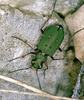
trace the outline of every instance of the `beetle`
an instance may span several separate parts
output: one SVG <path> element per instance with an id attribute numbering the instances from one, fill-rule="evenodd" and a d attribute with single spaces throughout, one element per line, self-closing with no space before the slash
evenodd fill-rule
<path id="1" fill-rule="evenodd" d="M 34 55 L 32 55 L 31 64 L 31 68 L 32 68 L 36 69 L 36 73 L 39 84 L 40 90 L 41 88 L 40 82 L 39 80 L 37 71 L 39 70 L 37 69 L 41 69 L 43 68 L 43 64 L 45 64 L 46 68 L 44 69 L 44 73 L 45 75 L 45 70 L 48 69 L 47 60 L 48 56 L 52 58 L 54 60 L 58 60 L 53 58 L 55 57 L 53 57 L 53 56 L 57 49 L 62 50 L 59 48 L 64 38 L 64 30 L 62 26 L 63 25 L 58 24 L 54 23 L 56 24 L 52 24 L 43 29 L 42 29 L 45 25 L 47 21 L 48 22 L 49 19 L 51 18 L 54 11 L 57 0 L 55 0 L 54 5 L 53 3 L 53 8 L 51 13 L 47 20 L 46 20 L 41 28 L 42 35 L 36 46 L 36 49 L 34 49 L 34 52 L 31 52 L 21 56 L 21 57 L 19 57 L 9 60 L 9 62 L 19 58 L 24 57 L 27 55 L 32 54 Z M 32 46 L 25 41 L 15 36 L 11 36 L 14 38 L 18 39 L 22 41 L 32 48 Z M 21 70 L 25 70 L 29 68 L 23 68 L 25 69 L 20 69 L 12 71 L 10 72 L 15 72 Z"/>
<path id="2" fill-rule="evenodd" d="M 43 30 L 42 31 L 42 35 L 39 40 L 36 46 L 36 49 L 34 49 L 34 52 L 31 52 L 21 56 L 22 57 L 19 57 L 9 60 L 9 62 L 19 58 L 24 57 L 29 54 L 32 54 L 31 65 L 31 67 L 28 68 L 33 68 L 36 70 L 36 73 L 39 84 L 40 90 L 41 88 L 40 82 L 39 80 L 37 71 L 39 70 L 37 69 L 41 69 L 43 68 L 43 64 L 47 65 L 46 66 L 46 69 L 45 67 L 44 72 L 47 68 L 48 70 L 47 60 L 48 56 L 52 58 L 54 60 L 58 60 L 60 59 L 55 59 L 53 56 L 57 49 L 61 50 L 59 49 L 61 48 L 59 48 L 64 38 L 64 30 L 62 26 L 63 25 L 57 24 L 52 24 L 48 26 Z M 12 37 L 20 40 L 26 43 L 27 45 L 26 41 L 23 40 L 15 36 L 12 36 Z M 11 73 L 14 72 L 21 70 L 24 70 L 29 69 L 27 68 L 23 68 L 25 69 L 20 69 L 12 71 L 11 72 Z M 28 45 L 32 48 L 32 47 L 29 43 Z"/>
<path id="3" fill-rule="evenodd" d="M 42 89 L 41 86 L 38 75 L 37 71 L 39 70 L 37 69 L 43 69 L 43 64 L 45 64 L 46 68 L 45 67 L 44 72 L 47 68 L 48 70 L 47 59 L 48 57 L 52 58 L 54 60 L 61 60 L 59 59 L 55 59 L 53 56 L 57 49 L 58 51 L 58 48 L 61 52 L 63 49 L 63 47 L 61 51 L 60 46 L 62 42 L 64 39 L 64 29 L 62 25 L 58 24 L 54 23 L 56 24 L 52 24 L 44 28 L 44 30 L 42 30 L 42 35 L 39 40 L 36 46 L 36 49 L 33 48 L 30 44 L 23 40 L 15 36 L 11 36 L 14 38 L 19 39 L 19 40 L 24 42 L 25 43 L 35 51 L 33 52 L 31 52 L 16 58 L 9 60 L 9 62 L 19 58 L 24 57 L 30 54 L 32 54 L 31 65 L 31 67 L 22 69 L 18 69 L 10 72 L 9 70 L 9 74 L 10 73 L 22 70 L 25 70 L 31 68 L 36 70 L 36 73 L 40 89 Z M 80 29 L 74 33 L 74 34 L 71 38 L 70 43 L 72 40 L 73 36 L 79 32 L 80 31 L 84 29 L 83 27 L 82 29 Z M 64 48 L 66 46 L 65 44 Z M 60 59 L 63 60 L 63 59 L 64 58 Z"/>
<path id="4" fill-rule="evenodd" d="M 31 64 L 33 68 L 38 69 L 42 69 L 43 65 L 43 63 L 46 63 L 47 59 L 48 56 L 52 58 L 54 60 L 53 56 L 56 51 L 60 46 L 64 38 L 64 30 L 62 26 L 58 24 L 53 24 L 49 26 L 48 26 L 44 29 L 43 34 L 40 39 L 40 40 L 36 46 L 37 48 L 35 50 L 35 55 L 32 56 Z"/>

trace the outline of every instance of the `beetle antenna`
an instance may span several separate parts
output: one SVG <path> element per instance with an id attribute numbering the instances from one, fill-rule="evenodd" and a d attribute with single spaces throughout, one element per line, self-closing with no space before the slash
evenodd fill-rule
<path id="1" fill-rule="evenodd" d="M 70 40 L 69 43 L 69 45 L 72 41 L 74 36 L 79 32 L 83 30 L 84 30 L 84 28 L 82 28 L 73 33 L 73 35 L 72 35 Z M 68 41 L 61 50 L 64 51 L 64 48 L 68 45 Z"/>
<path id="2" fill-rule="evenodd" d="M 18 72 L 16 71 L 26 70 L 32 67 L 27 68 L 29 67 L 26 68 L 23 68 L 11 71 L 7 72 L 9 73 Z"/>
<path id="3" fill-rule="evenodd" d="M 23 42 L 27 45 L 34 50 L 34 49 L 31 44 L 32 43 L 30 43 L 26 40 L 24 40 L 20 38 L 15 36 L 11 36 L 11 37 L 19 40 Z"/>
<path id="4" fill-rule="evenodd" d="M 42 90 L 39 78 L 38 73 L 38 69 L 36 69 L 36 74 L 39 85 L 39 88 Z"/>
<path id="5" fill-rule="evenodd" d="M 57 1 L 58 0 L 55 0 L 54 4 L 53 5 L 53 9 L 51 15 L 52 17 L 53 12 L 54 12 Z"/>
<path id="6" fill-rule="evenodd" d="M 24 55 L 14 58 L 10 60 L 7 61 L 10 62 L 17 59 L 22 58 L 23 58 L 28 55 L 31 54 L 37 54 L 35 52 L 32 52 L 28 53 Z"/>

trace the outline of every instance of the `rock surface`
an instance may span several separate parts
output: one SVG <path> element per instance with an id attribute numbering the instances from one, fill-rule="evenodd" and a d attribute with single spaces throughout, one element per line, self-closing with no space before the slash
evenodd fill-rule
<path id="1" fill-rule="evenodd" d="M 31 55 L 27 56 L 24 58 L 17 59 L 13 61 L 9 62 L 7 61 L 9 60 L 27 53 L 31 51 L 33 51 L 28 45 L 17 39 L 10 37 L 13 36 L 19 37 L 22 39 L 26 41 L 31 44 L 34 49 L 35 47 L 38 42 L 38 40 L 42 34 L 41 35 L 41 30 L 40 30 L 43 24 L 51 13 L 52 12 L 54 0 L 23 0 L 2 0 L 4 1 L 0 0 L 0 74 L 3 75 L 20 80 L 28 84 L 37 88 L 39 88 L 39 87 L 35 70 L 31 69 L 20 71 L 13 73 L 9 73 L 7 72 L 22 68 L 30 67 L 31 63 Z M 74 79 L 69 76 L 69 75 L 71 72 L 68 68 L 69 64 L 65 66 L 65 60 L 54 60 L 54 61 L 49 58 L 48 61 L 49 68 L 48 69 L 46 72 L 45 79 L 44 78 L 43 70 L 39 70 L 38 73 L 42 88 L 42 90 L 43 90 L 50 93 L 54 95 L 64 96 L 71 97 L 74 85 L 73 86 L 73 82 L 70 81 Z M 29 95 L 30 96 L 23 95 L 19 95 L 10 93 L 0 93 L 0 100 L 33 100 L 40 100 L 42 99 L 47 100 L 47 98 L 43 98 Z M 68 34 L 67 28 L 63 20 L 55 13 L 54 13 L 52 17 L 49 21 L 48 24 L 55 23 L 59 23 L 63 25 L 65 33 L 65 37 L 61 47 L 65 46 L 64 45 L 68 40 Z M 2 80 L 0 80 L 0 88 L 3 89 L 11 89 L 21 91 L 29 91 L 25 89 L 8 82 L 6 82 Z M 60 0 L 59 2 L 58 0 L 56 5 L 58 5 L 55 9 L 60 8 L 58 9 L 62 8 L 63 10 L 63 14 L 66 15 L 71 9 L 69 8 L 69 10 L 65 11 L 67 7 L 70 7 L 69 0 L 67 0 L 67 2 L 63 1 L 65 0 Z M 64 54 L 64 53 L 57 50 L 56 54 L 54 56 L 57 58 L 62 58 Z M 78 69 L 77 72 L 78 74 L 79 66 L 79 61 L 77 65 L 75 65 L 74 64 L 75 70 L 78 65 Z M 73 5 L 77 4 L 78 0 L 73 0 Z M 73 66 L 72 62 L 70 66 L 73 67 Z M 65 2 L 64 4 L 63 4 L 60 2 Z M 67 68 L 70 71 L 66 71 Z M 73 59 L 70 61 L 73 62 Z M 64 5 L 64 10 L 63 8 Z"/>

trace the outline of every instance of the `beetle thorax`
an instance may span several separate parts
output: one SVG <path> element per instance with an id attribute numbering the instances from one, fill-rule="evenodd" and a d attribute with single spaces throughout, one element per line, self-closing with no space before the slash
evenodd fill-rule
<path id="1" fill-rule="evenodd" d="M 43 63 L 45 63 L 47 59 L 47 57 L 44 53 L 41 52 L 37 53 L 37 54 L 32 56 L 32 61 L 31 62 L 32 68 L 39 69 L 41 69 L 43 67 Z"/>

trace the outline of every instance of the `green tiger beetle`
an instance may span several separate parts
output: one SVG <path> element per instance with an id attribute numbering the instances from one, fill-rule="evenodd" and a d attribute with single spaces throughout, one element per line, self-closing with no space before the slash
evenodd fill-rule
<path id="1" fill-rule="evenodd" d="M 24 57 L 27 55 L 32 54 L 31 67 L 22 69 L 20 69 L 12 71 L 10 72 L 15 72 L 21 70 L 25 70 L 30 68 L 34 68 L 36 71 L 36 73 L 40 89 L 41 89 L 41 87 L 37 71 L 39 70 L 37 69 L 41 69 L 43 68 L 43 64 L 45 64 L 46 68 L 45 70 L 48 69 L 47 60 L 48 57 L 50 57 L 54 60 L 60 60 L 58 59 L 54 59 L 54 58 L 53 56 L 57 49 L 58 51 L 58 48 L 61 52 L 60 46 L 64 38 L 64 29 L 62 25 L 58 24 L 53 24 L 48 26 L 42 30 L 42 29 L 45 24 L 50 18 L 52 15 L 53 14 L 56 3 L 57 0 L 55 0 L 54 7 L 53 5 L 53 10 L 50 16 L 44 24 L 41 29 L 42 35 L 39 42 L 37 43 L 36 48 L 35 50 L 33 47 L 34 51 L 35 52 L 31 52 L 20 57 L 15 58 L 11 60 L 9 60 L 9 62 L 19 58 Z M 28 45 L 32 48 L 32 46 L 25 41 L 15 36 L 11 36 L 14 38 L 18 39 L 22 41 Z"/>

